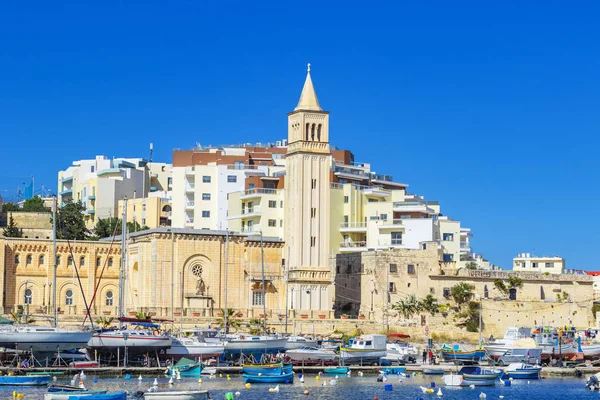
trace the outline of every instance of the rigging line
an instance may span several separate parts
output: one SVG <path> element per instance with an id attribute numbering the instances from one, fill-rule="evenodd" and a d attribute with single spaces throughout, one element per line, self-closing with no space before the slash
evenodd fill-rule
<path id="1" fill-rule="evenodd" d="M 66 235 L 66 231 L 64 221 L 61 217 L 61 224 L 63 232 L 65 235 L 70 254 L 74 264 L 74 269 L 76 273 L 78 282 L 82 295 L 87 314 L 90 319 L 90 324 L 91 322 L 92 329 L 94 328 L 93 321 L 90 314 L 90 311 L 80 277 L 79 272 L 75 263 L 75 259 L 71 245 L 68 235 Z"/>
<path id="2" fill-rule="evenodd" d="M 92 298 L 90 302 L 90 307 L 93 307 L 97 294 L 97 292 L 109 259 L 111 250 L 114 243 L 117 231 L 118 231 L 120 220 L 117 220 L 111 241 L 108 250 L 108 257 L 106 257 L 105 261 L 99 276 L 98 281 L 94 286 L 94 292 Z M 82 323 L 82 328 L 87 320 L 87 314 Z"/>

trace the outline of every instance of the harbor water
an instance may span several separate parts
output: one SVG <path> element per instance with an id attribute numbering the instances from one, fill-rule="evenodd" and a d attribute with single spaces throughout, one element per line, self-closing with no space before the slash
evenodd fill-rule
<path id="1" fill-rule="evenodd" d="M 440 377 L 418 376 L 400 379 L 389 375 L 386 382 L 378 382 L 375 375 L 340 377 L 333 386 L 328 382 L 336 377 L 321 377 L 318 381 L 315 375 L 304 375 L 304 383 L 300 383 L 298 374 L 296 374 L 295 383 L 291 385 L 279 385 L 279 394 L 268 391 L 276 385 L 260 384 L 253 384 L 250 388 L 246 388 L 241 377 L 232 375 L 229 381 L 225 374 L 221 377 L 203 377 L 201 385 L 196 379 L 188 378 L 175 381 L 174 385 L 170 386 L 166 377 L 158 377 L 159 390 L 184 390 L 201 389 L 208 390 L 213 400 L 224 400 L 227 392 L 239 392 L 238 400 L 270 400 L 295 398 L 332 400 L 336 399 L 353 400 L 373 400 L 375 396 L 380 400 L 405 399 L 410 400 L 446 399 L 451 400 L 480 400 L 480 394 L 485 392 L 486 400 L 498 399 L 511 400 L 562 400 L 566 398 L 583 399 L 598 399 L 598 392 L 591 392 L 585 388 L 585 378 L 557 377 L 550 377 L 546 379 L 527 381 L 513 381 L 511 386 L 501 386 L 499 382 L 495 387 L 464 388 L 444 387 Z M 94 377 L 90 372 L 85 381 L 87 389 L 107 389 L 111 391 L 127 391 L 133 393 L 139 390 L 145 391 L 152 386 L 155 377 L 146 377 L 140 382 L 137 376 L 132 376 L 127 380 L 123 378 L 98 377 L 96 383 Z M 46 388 L 25 388 L 3 387 L 0 391 L 0 399 L 11 399 L 14 391 L 25 394 L 25 399 L 43 399 Z M 431 394 L 423 393 L 419 386 L 430 387 L 435 382 L 435 392 Z M 57 383 L 70 384 L 70 378 L 58 379 Z M 442 390 L 443 396 L 439 398 L 436 394 L 438 387 Z M 391 385 L 391 391 L 385 389 L 385 385 Z"/>

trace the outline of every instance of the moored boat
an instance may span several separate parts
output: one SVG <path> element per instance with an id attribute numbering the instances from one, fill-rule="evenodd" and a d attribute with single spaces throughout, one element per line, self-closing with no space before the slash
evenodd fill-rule
<path id="1" fill-rule="evenodd" d="M 0 347 L 4 347 L 12 349 L 30 350 L 34 353 L 55 353 L 59 349 L 64 350 L 85 347 L 92 336 L 92 331 L 72 331 L 59 328 L 40 326 L 27 325 L 25 326 L 3 326 L 0 330 Z"/>
<path id="2" fill-rule="evenodd" d="M 188 357 L 204 359 L 215 357 L 219 357 L 225 351 L 225 342 L 220 342 L 212 343 L 201 341 L 194 337 L 184 337 L 176 338 L 172 338 L 172 346 L 165 351 L 169 357 Z"/>
<path id="3" fill-rule="evenodd" d="M 289 384 L 293 383 L 293 372 L 288 372 L 290 373 L 285 373 L 277 375 L 265 375 L 243 374 L 244 383 L 282 383 Z"/>
<path id="4" fill-rule="evenodd" d="M 84 395 L 72 394 L 69 398 L 69 400 L 127 400 L 127 392 L 113 392 L 115 393 L 97 394 L 93 394 L 89 395 L 83 394 Z"/>
<path id="5" fill-rule="evenodd" d="M 244 353 L 250 353 L 261 354 L 265 353 L 270 354 L 275 354 L 284 351 L 287 342 L 287 338 L 282 338 L 267 336 L 257 336 L 246 334 L 229 334 L 222 338 L 222 340 L 226 341 L 225 352 L 235 356 Z"/>
<path id="6" fill-rule="evenodd" d="M 327 374 L 345 374 L 349 372 L 349 367 L 330 367 L 332 368 L 328 368 L 324 369 L 324 373 Z"/>
<path id="7" fill-rule="evenodd" d="M 285 345 L 285 349 L 288 350 L 296 349 L 304 347 L 317 347 L 318 345 L 317 341 L 313 339 L 300 336 L 288 336 Z"/>
<path id="8" fill-rule="evenodd" d="M 519 340 L 531 338 L 531 327 L 509 327 L 504 334 L 503 338 L 491 340 L 487 344 L 483 346 L 489 356 L 495 360 L 504 354 L 510 349 L 515 348 Z"/>
<path id="9" fill-rule="evenodd" d="M 491 386 L 495 385 L 496 380 L 501 376 L 502 372 L 501 370 L 487 368 L 483 368 L 478 366 L 466 366 L 460 369 L 458 374 L 462 376 L 461 386 L 468 386 L 472 385 L 477 386 Z"/>
<path id="10" fill-rule="evenodd" d="M 174 366 L 170 367 L 170 371 L 172 375 L 177 375 L 181 377 L 190 377 L 199 378 L 202 372 L 204 364 L 185 358 L 181 358 Z"/>
<path id="11" fill-rule="evenodd" d="M 286 351 L 286 355 L 293 361 L 329 361 L 337 359 L 337 354 L 332 350 L 324 349 L 320 349 L 316 347 L 303 346 L 298 348 Z"/>
<path id="12" fill-rule="evenodd" d="M 425 375 L 444 375 L 445 372 L 444 369 L 438 368 L 431 368 L 425 367 L 422 369 L 422 373 Z"/>
<path id="13" fill-rule="evenodd" d="M 46 385 L 51 381 L 52 377 L 49 375 L 5 375 L 0 377 L 0 385 L 5 386 L 42 386 Z"/>
<path id="14" fill-rule="evenodd" d="M 51 392 L 45 393 L 44 396 L 44 400 L 70 400 L 72 396 L 88 396 L 104 394 L 108 391 L 106 390 L 81 390 L 76 391 Z"/>
<path id="15" fill-rule="evenodd" d="M 147 392 L 142 395 L 145 400 L 208 400 L 210 397 L 208 391 L 204 390 L 198 391 L 180 391 L 158 392 Z"/>
<path id="16" fill-rule="evenodd" d="M 350 346 L 345 346 L 340 348 L 340 360 L 347 363 L 350 362 L 368 362 L 379 361 L 380 358 L 385 357 L 387 353 L 386 344 L 386 336 L 384 335 L 372 334 L 374 335 L 364 335 L 353 340 Z"/>
<path id="17" fill-rule="evenodd" d="M 139 330 L 117 330 L 101 332 L 93 335 L 88 344 L 89 347 L 100 350 L 110 350 L 127 347 L 128 351 L 133 352 L 137 350 L 144 352 L 153 350 L 166 349 L 172 345 L 172 339 L 168 336 L 156 334 L 155 331 L 147 330 L 143 329 Z"/>
<path id="18" fill-rule="evenodd" d="M 542 368 L 541 366 L 535 366 L 523 363 L 514 363 L 507 366 L 504 370 L 504 374 L 507 378 L 520 379 L 539 379 Z"/>
<path id="19" fill-rule="evenodd" d="M 475 362 L 480 360 L 485 357 L 486 354 L 484 349 L 480 348 L 472 350 L 466 350 L 462 349 L 459 345 L 455 345 L 452 347 L 443 344 L 441 352 L 442 358 L 446 361 L 471 361 Z"/>
<path id="20" fill-rule="evenodd" d="M 253 375 L 259 375 L 257 374 L 266 375 L 278 375 L 290 373 L 292 372 L 293 368 L 292 364 L 275 363 L 273 364 L 244 364 L 242 369 L 244 374 Z"/>

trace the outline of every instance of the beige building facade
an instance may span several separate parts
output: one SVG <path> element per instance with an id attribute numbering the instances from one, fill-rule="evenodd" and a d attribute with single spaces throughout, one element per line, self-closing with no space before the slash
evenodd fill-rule
<path id="1" fill-rule="evenodd" d="M 562 257 L 554 256 L 551 257 L 547 256 L 536 256 L 529 253 L 522 253 L 517 255 L 513 260 L 513 271 L 532 272 L 536 272 L 552 274 L 563 274 L 565 271 L 565 261 Z"/>

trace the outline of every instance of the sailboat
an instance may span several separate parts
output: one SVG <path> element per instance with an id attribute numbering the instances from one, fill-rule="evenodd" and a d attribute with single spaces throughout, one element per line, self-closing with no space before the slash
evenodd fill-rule
<path id="1" fill-rule="evenodd" d="M 109 351 L 120 348 L 124 348 L 129 352 L 139 354 L 171 347 L 172 341 L 171 337 L 164 334 L 159 334 L 159 325 L 154 324 L 149 320 L 132 319 L 123 317 L 125 301 L 124 300 L 124 286 L 127 252 L 127 199 L 124 199 L 122 222 L 121 246 L 122 250 L 121 264 L 121 271 L 119 277 L 119 301 L 118 305 L 119 321 L 119 329 L 115 330 L 106 330 L 100 331 L 94 334 L 89 341 L 88 346 L 99 351 Z M 133 325 L 154 329 L 129 329 L 123 325 L 124 322 Z"/>
<path id="2" fill-rule="evenodd" d="M 57 318 L 56 297 L 56 264 L 54 264 L 53 273 L 53 299 L 54 315 L 52 327 L 33 325 L 11 325 L 0 327 L 0 347 L 13 349 L 30 351 L 38 358 L 45 356 L 51 357 L 57 350 L 64 350 L 77 349 L 85 346 L 93 334 L 91 331 L 74 331 L 58 328 Z M 53 252 L 56 256 L 56 208 L 57 210 L 56 198 L 54 198 L 53 207 Z"/>

